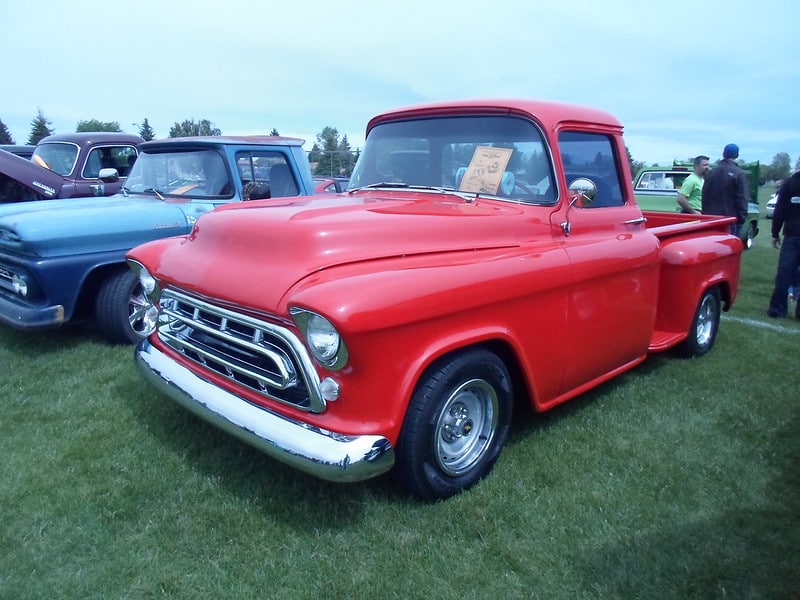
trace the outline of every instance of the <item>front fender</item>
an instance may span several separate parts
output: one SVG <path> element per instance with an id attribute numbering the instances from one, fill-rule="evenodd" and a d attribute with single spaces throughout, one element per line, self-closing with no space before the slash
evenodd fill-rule
<path id="1" fill-rule="evenodd" d="M 433 257 L 413 257 L 383 261 L 379 265 L 363 263 L 328 270 L 309 276 L 295 286 L 287 296 L 286 304 L 318 312 L 333 322 L 342 335 L 348 348 L 353 374 L 380 370 L 382 390 L 368 390 L 390 401 L 385 389 L 391 389 L 391 401 L 402 405 L 396 412 L 402 414 L 421 374 L 436 359 L 457 349 L 479 344 L 497 345 L 514 357 L 524 377 L 532 400 L 552 398 L 558 393 L 567 353 L 566 323 L 570 281 L 570 268 L 563 247 L 542 245 L 537 248 L 476 251 Z"/>

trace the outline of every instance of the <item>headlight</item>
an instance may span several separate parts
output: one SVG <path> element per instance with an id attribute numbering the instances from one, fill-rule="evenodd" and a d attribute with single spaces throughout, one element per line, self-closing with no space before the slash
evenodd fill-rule
<path id="1" fill-rule="evenodd" d="M 348 353 L 340 335 L 331 322 L 320 315 L 300 308 L 292 308 L 290 311 L 302 333 L 313 356 L 319 363 L 331 370 L 341 369 L 347 363 Z"/>
<path id="2" fill-rule="evenodd" d="M 23 278 L 17 274 L 14 274 L 12 278 L 12 287 L 13 291 L 23 297 L 27 296 L 29 291 L 27 281 Z"/>
<path id="3" fill-rule="evenodd" d="M 127 262 L 132 271 L 137 275 L 140 284 L 144 293 L 150 301 L 154 304 L 157 302 L 160 291 L 157 280 L 142 264 L 137 261 L 129 259 Z"/>
<path id="4" fill-rule="evenodd" d="M 154 277 L 145 270 L 142 270 L 139 275 L 139 280 L 145 294 L 149 296 L 155 291 L 156 287 L 156 281 Z"/>
<path id="5" fill-rule="evenodd" d="M 340 344 L 340 336 L 334 327 L 327 319 L 315 314 L 310 317 L 307 326 L 307 338 L 310 348 L 317 359 L 324 364 L 328 364 L 335 356 Z"/>

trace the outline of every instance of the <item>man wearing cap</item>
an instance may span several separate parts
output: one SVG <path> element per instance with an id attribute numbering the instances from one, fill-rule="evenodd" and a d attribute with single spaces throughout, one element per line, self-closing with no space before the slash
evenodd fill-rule
<path id="1" fill-rule="evenodd" d="M 707 173 L 702 190 L 702 213 L 736 217 L 736 223 L 731 226 L 731 233 L 738 236 L 747 217 L 748 211 L 748 187 L 746 173 L 735 163 L 740 151 L 736 144 L 727 144 L 723 151 L 723 159 L 712 169 Z"/>

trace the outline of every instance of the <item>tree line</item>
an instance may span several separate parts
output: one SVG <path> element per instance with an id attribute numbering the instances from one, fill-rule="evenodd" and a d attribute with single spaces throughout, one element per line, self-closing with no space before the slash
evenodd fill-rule
<path id="1" fill-rule="evenodd" d="M 338 129 L 327 126 L 317 136 L 308 157 L 313 169 L 314 174 L 329 177 L 350 175 L 358 157 L 358 151 L 353 152 L 345 134 L 340 140 Z M 209 119 L 187 119 L 181 122 L 175 122 L 169 130 L 169 137 L 220 136 L 221 132 Z M 760 164 L 760 179 L 764 181 L 775 181 L 785 179 L 790 176 L 793 171 L 789 154 L 785 152 L 779 152 L 773 158 L 770 164 Z M 53 134 L 51 123 L 39 108 L 36 116 L 31 122 L 31 130 L 26 144 L 35 145 L 43 138 Z M 94 119 L 79 121 L 75 132 L 105 131 L 122 132 L 118 122 L 105 122 Z M 156 134 L 146 117 L 140 124 L 136 124 L 139 136 L 146 140 L 155 139 Z M 626 146 L 628 162 L 633 176 L 645 166 L 644 162 L 635 160 Z M 0 144 L 16 144 L 5 125 L 0 119 Z M 794 165 L 794 170 L 800 170 L 800 155 Z M 268 135 L 280 135 L 277 129 L 273 128 Z"/>
<path id="2" fill-rule="evenodd" d="M 358 151 L 353 152 L 345 134 L 340 140 L 338 129 L 328 126 L 317 136 L 308 157 L 314 168 L 314 174 L 329 177 L 350 175 L 358 157 Z M 181 122 L 175 122 L 170 129 L 168 137 L 220 136 L 222 131 L 207 119 L 187 119 Z M 31 122 L 31 128 L 27 143 L 34 146 L 42 139 L 55 133 L 51 123 L 39 108 L 36 116 Z M 106 122 L 95 119 L 77 122 L 76 132 L 123 132 L 118 121 Z M 135 124 L 138 130 L 137 134 L 146 141 L 156 139 L 156 134 L 146 117 L 140 124 Z M 0 144 L 16 144 L 5 124 L 0 119 Z M 279 136 L 278 130 L 273 128 L 268 135 Z"/>

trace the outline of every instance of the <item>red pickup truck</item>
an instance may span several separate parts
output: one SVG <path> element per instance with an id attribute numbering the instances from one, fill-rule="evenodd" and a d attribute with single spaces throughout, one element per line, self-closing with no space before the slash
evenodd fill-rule
<path id="1" fill-rule="evenodd" d="M 731 218 L 642 212 L 635 202 L 620 122 L 605 111 L 536 101 L 477 100 L 416 106 L 382 114 L 369 121 L 365 146 L 344 195 L 251 202 L 220 208 L 200 218 L 188 236 L 151 242 L 133 249 L 127 257 L 159 315 L 152 334 L 137 346 L 136 360 L 147 379 L 175 401 L 276 458 L 324 479 L 353 482 L 393 470 L 406 489 L 424 499 L 446 498 L 472 486 L 490 471 L 506 440 L 515 399 L 543 412 L 643 362 L 649 354 L 674 348 L 691 357 L 707 353 L 715 342 L 721 311 L 730 309 L 737 294 L 742 242 L 727 232 Z"/>

